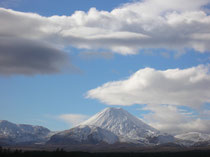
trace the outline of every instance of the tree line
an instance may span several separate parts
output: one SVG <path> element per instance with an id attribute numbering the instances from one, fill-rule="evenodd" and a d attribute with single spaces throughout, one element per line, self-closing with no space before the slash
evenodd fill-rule
<path id="1" fill-rule="evenodd" d="M 98 153 L 78 152 L 68 152 L 58 148 L 56 150 L 52 151 L 24 151 L 19 149 L 13 150 L 12 150 L 8 148 L 4 148 L 0 147 L 0 157 L 210 157 L 210 150 L 202 151 L 195 151 L 175 152 L 139 152 L 137 153 L 133 152 L 121 153 L 123 152 L 104 153 Z"/>

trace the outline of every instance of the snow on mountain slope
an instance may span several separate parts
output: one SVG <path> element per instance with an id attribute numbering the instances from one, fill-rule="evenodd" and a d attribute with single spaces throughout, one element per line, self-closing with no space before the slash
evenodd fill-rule
<path id="1" fill-rule="evenodd" d="M 144 135 L 160 133 L 157 130 L 144 123 L 140 120 L 126 111 L 120 108 L 107 108 L 100 112 L 81 124 L 82 125 L 90 125 L 96 126 L 109 130 L 114 133 L 118 135 L 127 135 L 128 137 L 135 138 L 141 136 L 141 137 L 145 137 L 146 136 Z M 140 133 L 140 134 L 137 133 L 141 132 Z"/>
<path id="2" fill-rule="evenodd" d="M 0 141 L 4 141 L 4 143 L 11 144 L 27 142 L 36 142 L 45 141 L 47 137 L 50 132 L 48 129 L 40 126 L 36 126 L 21 124 L 15 124 L 8 121 L 3 120 L 1 121 L 0 122 Z"/>
<path id="3" fill-rule="evenodd" d="M 192 143 L 203 142 L 210 141 L 210 136 L 209 134 L 205 134 L 196 132 L 191 132 L 187 133 L 181 134 L 174 136 L 178 139 L 194 142 Z"/>
<path id="4" fill-rule="evenodd" d="M 146 124 L 136 117 L 132 115 L 126 111 L 120 108 L 107 108 L 102 111 L 98 113 L 86 121 L 75 127 L 69 130 L 63 131 L 51 137 L 47 144 L 65 144 L 63 145 L 72 144 L 91 144 L 106 143 L 111 144 L 119 142 L 128 143 L 133 143 L 145 145 L 153 145 L 167 143 L 174 141 L 174 137 L 170 135 L 166 134 L 162 134 L 157 130 Z"/>
<path id="5" fill-rule="evenodd" d="M 78 126 L 69 130 L 63 131 L 51 137 L 50 141 L 48 141 L 48 144 L 63 144 L 61 145 L 70 144 L 95 144 L 103 142 L 105 143 L 112 144 L 118 142 L 118 137 L 109 131 L 105 130 L 95 126 L 91 126 L 81 125 L 82 126 Z"/>
<path id="6" fill-rule="evenodd" d="M 169 135 L 163 134 L 162 135 L 159 131 L 152 127 L 146 124 L 136 117 L 132 115 L 126 111 L 120 108 L 107 108 L 102 111 L 98 113 L 86 121 L 80 124 L 81 125 L 95 126 L 108 130 L 118 136 L 120 140 L 120 142 L 139 143 L 145 144 L 154 143 L 162 143 L 169 142 L 173 141 L 173 137 Z"/>

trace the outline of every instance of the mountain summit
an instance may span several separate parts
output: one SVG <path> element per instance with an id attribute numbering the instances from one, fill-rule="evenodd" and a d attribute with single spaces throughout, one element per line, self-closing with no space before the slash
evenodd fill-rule
<path id="1" fill-rule="evenodd" d="M 139 143 L 139 141 L 143 140 L 147 137 L 155 136 L 160 133 L 159 132 L 159 131 L 146 124 L 143 122 L 138 118 L 132 115 L 128 112 L 124 110 L 121 108 L 106 108 L 89 119 L 80 125 L 96 126 L 110 131 L 116 135 L 120 137 L 121 142 L 130 142 Z"/>
<path id="2" fill-rule="evenodd" d="M 168 135 L 166 134 L 162 134 L 157 130 L 143 122 L 138 118 L 132 115 L 126 111 L 121 108 L 107 108 L 102 111 L 91 117 L 91 118 L 77 126 L 69 130 L 64 131 L 57 134 L 51 137 L 50 143 L 57 144 L 58 141 L 61 145 L 63 140 L 66 144 L 81 143 L 88 143 L 93 144 L 102 142 L 112 144 L 117 142 L 122 143 L 133 143 L 146 145 L 155 144 L 167 143 L 174 140 L 173 136 Z"/>

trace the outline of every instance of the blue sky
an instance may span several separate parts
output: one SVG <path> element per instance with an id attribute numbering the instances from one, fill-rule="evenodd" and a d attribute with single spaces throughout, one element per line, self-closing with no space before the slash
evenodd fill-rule
<path id="1" fill-rule="evenodd" d="M 36 1 L 26 0 L 21 0 L 18 2 L 17 0 L 17 4 L 12 7 L 9 6 L 9 8 L 14 8 L 15 10 L 27 12 L 35 12 L 39 14 L 44 16 L 61 15 L 70 15 L 76 11 L 77 10 L 79 10 L 88 11 L 90 8 L 95 7 L 99 10 L 105 10 L 110 11 L 116 7 L 117 7 L 122 4 L 127 3 L 132 1 L 130 0 L 118 0 L 114 1 L 108 0 L 105 2 L 101 2 L 97 0 L 87 1 L 77 0 L 62 0 L 62 2 L 47 0 L 38 0 L 35 2 Z"/>
<path id="2" fill-rule="evenodd" d="M 24 62 L 24 66 L 31 67 L 24 61 L 28 59 L 23 53 L 21 61 L 16 61 L 19 56 L 13 57 L 11 62 L 3 62 L 5 69 L 14 68 L 8 72 L 7 70 L 0 70 L 0 83 L 1 87 L 0 94 L 0 119 L 8 120 L 17 123 L 24 123 L 45 126 L 52 130 L 63 130 L 72 127 L 73 118 L 69 120 L 62 118 L 62 115 L 85 115 L 80 119 L 84 119 L 100 111 L 108 106 L 121 107 L 127 110 L 157 128 L 169 131 L 174 123 L 170 122 L 166 122 L 161 119 L 155 122 L 150 119 L 158 118 L 158 114 L 163 114 L 162 111 L 175 112 L 178 119 L 187 122 L 192 125 L 192 121 L 203 120 L 202 115 L 209 116 L 209 109 L 210 98 L 207 96 L 203 99 L 200 95 L 208 95 L 208 89 L 210 89 L 209 72 L 210 52 L 208 43 L 210 39 L 209 36 L 208 22 L 205 26 L 199 19 L 210 19 L 207 13 L 208 11 L 201 9 L 205 6 L 209 4 L 209 2 L 198 4 L 193 1 L 191 6 L 187 5 L 190 0 L 186 0 L 186 7 L 171 8 L 160 0 L 158 0 L 157 8 L 160 4 L 160 10 L 165 7 L 164 14 L 155 11 L 151 13 L 150 18 L 161 17 L 169 17 L 167 22 L 177 28 L 172 29 L 160 24 L 163 30 L 159 29 L 158 21 L 154 21 L 154 29 L 146 16 L 144 17 L 141 30 L 140 26 L 134 23 L 133 25 L 123 24 L 123 16 L 119 23 L 113 24 L 111 34 L 102 39 L 97 39 L 106 33 L 99 34 L 103 31 L 108 32 L 111 30 L 106 30 L 106 22 L 101 24 L 104 30 L 96 30 L 95 34 L 99 33 L 95 44 L 89 36 L 77 43 L 72 42 L 68 37 L 62 39 L 54 34 L 50 37 L 42 32 L 34 33 L 39 25 L 36 25 L 39 18 L 45 18 L 57 15 L 56 23 L 61 15 L 70 16 L 76 11 L 80 10 L 86 13 L 92 8 L 96 8 L 99 11 L 92 13 L 104 17 L 100 13 L 101 9 L 108 12 L 120 7 L 128 10 L 133 7 L 151 7 L 155 1 L 147 0 L 148 4 L 144 4 L 138 1 L 120 0 L 111 1 L 111 0 L 104 1 L 94 0 L 89 1 L 75 0 L 65 0 L 59 1 L 53 0 L 27 0 L 7 1 L 1 0 L 0 7 L 7 9 L 0 12 L 1 17 L 13 10 L 14 18 L 18 18 L 20 12 L 25 14 L 19 18 L 24 20 L 13 27 L 11 20 L 0 20 L 0 24 L 4 25 L 9 24 L 10 26 L 0 31 L 0 36 L 5 37 L 8 31 L 8 39 L 11 32 L 15 35 L 11 42 L 9 42 L 8 47 L 20 38 L 29 41 L 28 45 L 35 43 L 44 47 L 45 41 L 49 46 L 45 50 L 47 51 L 45 57 L 49 54 L 53 62 L 47 63 L 51 59 L 46 58 L 46 65 L 40 61 L 41 57 L 39 55 L 39 69 L 13 70 Z M 196 78 L 202 78 L 198 84 L 189 85 L 193 90 L 195 85 L 199 90 L 199 94 L 195 96 L 195 100 L 199 105 L 194 104 L 189 101 L 185 101 L 178 95 L 176 100 L 173 98 L 165 100 L 153 98 L 157 101 L 153 103 L 148 100 L 143 101 L 139 103 L 138 97 L 132 98 L 129 92 L 121 93 L 119 91 L 124 90 L 124 84 L 117 86 L 117 91 L 112 91 L 116 86 L 110 83 L 128 80 L 138 71 L 148 67 L 154 70 L 151 77 L 142 75 L 138 78 L 147 78 L 156 84 L 164 82 L 151 78 L 156 78 L 156 72 L 161 71 L 166 71 L 170 69 L 178 69 L 179 73 L 190 68 L 189 77 L 187 75 L 177 87 L 180 92 L 185 91 L 180 87 L 185 85 L 185 80 L 196 75 Z M 67 61 L 58 61 L 52 56 L 58 52 L 61 54 L 65 53 L 65 58 L 68 58 L 69 66 L 64 67 L 65 71 L 57 72 L 55 68 L 61 67 L 54 67 Z M 84 37 L 87 30 L 80 24 L 81 29 L 76 31 L 72 29 L 75 34 Z M 132 15 L 125 13 L 125 20 L 135 21 L 139 22 L 141 19 L 137 16 L 135 19 Z M 99 27 L 101 20 L 99 23 L 90 21 L 91 29 Z M 118 104 L 115 100 L 120 98 L 125 97 L 127 103 Z M 198 25 L 190 21 L 187 25 L 183 19 L 183 17 L 197 21 Z M 148 91 L 142 91 L 139 84 L 131 81 L 135 86 L 139 86 L 135 91 L 146 93 Z M 178 34 L 185 34 L 189 36 L 182 41 Z M 167 129 L 157 127 L 161 123 L 165 123 Z M 104 95 L 90 93 L 87 94 L 89 90 L 93 90 Z M 190 95 L 187 89 L 186 99 L 196 94 L 194 93 Z M 53 55 L 46 50 L 49 47 L 53 49 Z M 35 13 L 40 16 L 35 18 L 29 13 Z M 42 27 L 51 30 L 50 24 Z M 106 97 L 107 92 L 116 93 Z M 2 46 L 0 44 L 0 51 L 7 49 Z M 122 41 L 118 36 L 119 34 L 126 41 Z M 110 38 L 113 43 L 106 41 L 106 38 Z M 175 15 L 182 20 L 176 21 Z M 198 34 L 201 35 L 196 38 L 196 41 L 193 37 Z M 17 44 L 24 45 L 24 42 L 17 42 Z M 202 121 L 203 126 L 209 121 Z M 105 83 L 109 83 L 107 87 L 102 86 Z M 66 27 L 68 22 L 59 28 Z M 148 35 L 152 40 L 147 42 Z M 170 115 L 165 113 L 166 120 Z M 207 14 L 199 14 L 199 10 Z M 203 132 L 209 132 L 204 127 Z M 0 55 L 4 60 L 5 54 Z M 21 31 L 25 29 L 24 33 L 17 33 Z M 191 71 L 192 66 L 197 68 Z M 167 11 L 173 9 L 173 13 Z M 206 86 L 200 85 L 204 82 Z M 189 12 L 189 16 L 184 14 Z M 161 32 L 152 32 L 152 30 Z M 189 113 L 191 117 L 186 116 Z M 123 3 L 131 3 L 126 5 Z M 97 89 L 100 85 L 101 89 Z M 125 95 L 120 97 L 117 95 Z M 192 126 L 192 130 L 196 128 Z M 28 27 L 23 26 L 28 24 Z M 31 60 L 33 61 L 34 54 Z M 204 34 L 199 28 L 203 30 Z"/>

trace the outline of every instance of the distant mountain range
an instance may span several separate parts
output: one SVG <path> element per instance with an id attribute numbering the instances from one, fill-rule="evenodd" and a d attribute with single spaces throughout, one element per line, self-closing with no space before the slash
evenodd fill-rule
<path id="1" fill-rule="evenodd" d="M 161 132 L 143 122 L 139 119 L 126 111 L 120 108 L 106 108 L 89 119 L 74 128 L 56 133 L 49 130 L 49 129 L 39 126 L 26 125 L 20 124 L 16 124 L 6 121 L 0 121 L 0 145 L 13 145 L 36 144 L 40 144 L 48 146 L 52 146 L 85 145 L 91 145 L 106 144 L 111 145 L 116 144 L 133 144 L 141 146 L 155 146 L 167 144 L 171 144 L 190 147 L 191 146 L 197 146 L 210 145 L 210 135 L 194 132 L 182 134 L 174 136 Z"/>
<path id="2" fill-rule="evenodd" d="M 41 126 L 36 126 L 21 124 L 15 124 L 5 120 L 1 120 L 3 121 L 0 121 L 0 145 L 8 145 L 27 144 L 42 143 L 46 142 L 50 137 L 52 133 L 50 130 Z"/>

